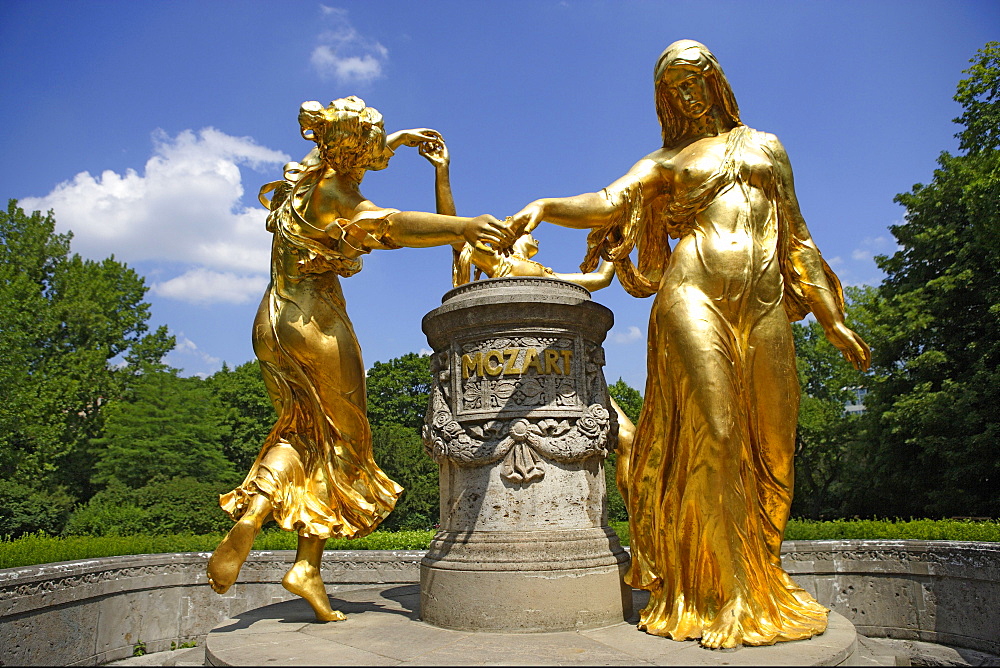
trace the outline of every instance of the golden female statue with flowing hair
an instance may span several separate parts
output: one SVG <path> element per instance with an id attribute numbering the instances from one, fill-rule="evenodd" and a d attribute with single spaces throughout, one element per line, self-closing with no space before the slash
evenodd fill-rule
<path id="1" fill-rule="evenodd" d="M 582 271 L 592 270 L 600 257 L 613 261 L 621 284 L 636 297 L 655 296 L 649 323 L 647 383 L 643 408 L 631 449 L 619 453 L 619 483 L 630 514 L 632 564 L 626 582 L 652 593 L 638 625 L 646 632 L 679 640 L 700 638 L 702 645 L 714 648 L 767 644 L 810 637 L 825 631 L 828 611 L 791 580 L 780 565 L 780 547 L 792 499 L 794 446 L 799 394 L 790 322 L 813 312 L 833 344 L 859 369 L 867 368 L 871 355 L 865 343 L 844 324 L 842 286 L 815 246 L 798 207 L 788 155 L 776 137 L 744 126 L 728 81 L 714 56 L 700 43 L 683 39 L 666 48 L 656 64 L 654 80 L 663 144 L 602 192 L 534 201 L 511 219 L 510 226 L 517 235 L 544 222 L 591 230 Z M 628 255 L 638 245 L 638 269 Z M 667 237 L 677 240 L 672 252 Z"/>
<path id="2" fill-rule="evenodd" d="M 493 216 L 470 218 L 380 208 L 362 196 L 358 187 L 366 171 L 384 169 L 396 146 L 444 145 L 439 133 L 429 130 L 406 130 L 386 137 L 381 114 L 354 96 L 334 101 L 327 107 L 312 101 L 302 104 L 299 115 L 302 136 L 318 145 L 301 163 L 286 164 L 285 179 L 262 187 L 260 200 L 270 211 L 266 226 L 273 235 L 270 284 L 262 300 L 253 327 L 253 344 L 277 418 L 243 484 L 219 500 L 236 523 L 208 561 L 208 576 L 212 588 L 223 594 L 235 581 L 262 524 L 272 518 L 281 528 L 299 533 L 296 561 L 281 582 L 286 589 L 308 600 L 320 621 L 344 620 L 343 614 L 332 609 L 319 573 L 323 548 L 328 537 L 360 537 L 372 532 L 391 511 L 403 489 L 385 475 L 372 458 L 372 438 L 366 414 L 365 372 L 359 345 L 347 314 L 339 277 L 349 277 L 361 270 L 361 256 L 375 249 L 509 241 L 510 237 Z"/>

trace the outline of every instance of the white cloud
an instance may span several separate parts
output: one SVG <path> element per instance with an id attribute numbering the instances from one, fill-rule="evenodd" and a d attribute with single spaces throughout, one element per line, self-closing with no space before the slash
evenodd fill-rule
<path id="1" fill-rule="evenodd" d="M 203 378 L 218 370 L 221 366 L 221 360 L 200 350 L 197 345 L 182 332 L 172 332 L 176 340 L 176 347 L 165 357 L 165 362 L 171 366 L 181 368 L 190 365 L 185 363 L 193 359 L 198 361 L 200 365 L 207 365 L 213 370 L 209 372 L 201 372 L 194 374 Z"/>
<path id="2" fill-rule="evenodd" d="M 899 248 L 894 240 L 884 235 L 874 237 L 867 237 L 861 240 L 859 247 L 855 248 L 851 253 L 852 259 L 860 262 L 873 260 L 874 256 L 882 254 L 886 255 L 891 254 Z"/>
<path id="3" fill-rule="evenodd" d="M 324 78 L 333 78 L 342 84 L 355 83 L 367 83 L 382 76 L 383 67 L 388 59 L 388 49 L 380 43 L 361 35 L 349 20 L 347 10 L 321 5 L 321 11 L 330 28 L 319 35 L 310 59 L 315 70 Z"/>
<path id="4" fill-rule="evenodd" d="M 643 337 L 642 331 L 636 326 L 633 325 L 628 327 L 624 333 L 616 330 L 612 330 L 609 335 L 609 339 L 616 344 L 628 344 L 642 339 Z"/>
<path id="5" fill-rule="evenodd" d="M 257 145 L 251 138 L 230 136 L 211 127 L 196 133 L 187 129 L 173 139 L 160 130 L 153 133 L 154 151 L 142 174 L 130 169 L 122 175 L 108 169 L 98 176 L 83 171 L 70 181 L 60 183 L 45 197 L 22 199 L 21 206 L 27 210 L 54 210 L 59 229 L 74 231 L 73 250 L 87 257 L 102 258 L 114 253 L 117 259 L 129 262 L 152 260 L 181 262 L 219 269 L 261 271 L 268 266 L 270 236 L 263 227 L 267 211 L 255 203 L 252 209 L 241 204 L 244 193 L 239 166 L 244 165 L 256 169 L 283 164 L 290 159 L 286 154 Z"/>
<path id="6" fill-rule="evenodd" d="M 163 282 L 155 283 L 150 290 L 155 295 L 196 304 L 227 303 L 245 303 L 259 300 L 267 285 L 268 279 L 261 275 L 240 275 L 230 272 L 217 272 L 202 268 L 198 268 Z"/>

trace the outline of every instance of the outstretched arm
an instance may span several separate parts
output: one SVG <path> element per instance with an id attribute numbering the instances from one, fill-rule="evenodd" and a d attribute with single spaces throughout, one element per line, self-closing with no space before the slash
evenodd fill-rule
<path id="1" fill-rule="evenodd" d="M 509 234 L 500 221 L 487 213 L 473 218 L 414 211 L 392 211 L 386 214 L 377 215 L 386 211 L 365 200 L 359 207 L 351 222 L 372 236 L 368 243 L 373 248 L 422 247 L 468 243 L 475 245 L 485 243 L 498 244 L 509 244 Z M 337 233 L 332 227 L 341 225 L 335 221 L 327 227 L 328 232 Z"/>
<path id="2" fill-rule="evenodd" d="M 425 247 L 466 242 L 474 245 L 483 243 L 500 244 L 510 243 L 509 233 L 504 229 L 502 223 L 490 214 L 484 214 L 473 218 L 410 211 L 391 214 L 388 220 L 389 224 L 385 232 L 397 245 L 412 247 Z"/>
<path id="3" fill-rule="evenodd" d="M 615 272 L 613 263 L 605 260 L 598 266 L 597 271 L 586 273 L 556 273 L 554 277 L 579 285 L 592 292 L 607 287 L 611 282 Z"/>
<path id="4" fill-rule="evenodd" d="M 790 231 L 798 243 L 792 244 L 789 260 L 802 278 L 801 283 L 803 294 L 830 342 L 859 370 L 866 370 L 870 364 L 871 354 L 868 345 L 854 332 L 846 326 L 843 313 L 825 272 L 820 253 L 813 240 L 802 215 L 795 195 L 792 169 L 785 149 L 777 138 L 772 135 L 767 139 L 767 147 L 774 157 L 784 197 Z"/>
<path id="5" fill-rule="evenodd" d="M 628 173 L 604 189 L 607 194 L 594 192 L 565 198 L 545 198 L 534 201 L 512 217 L 510 225 L 515 237 L 532 230 L 543 221 L 566 227 L 580 229 L 593 229 L 611 222 L 621 207 L 622 197 L 615 196 L 637 184 L 641 185 L 644 198 L 651 199 L 658 194 L 664 183 L 663 167 L 657 162 L 649 158 L 644 158 L 631 168 Z"/>
<path id="6" fill-rule="evenodd" d="M 420 143 L 418 150 L 435 168 L 435 189 L 436 209 L 439 214 L 455 216 L 457 212 L 450 182 L 450 157 L 446 144 L 440 134 L 435 132 L 438 141 Z M 457 286 L 470 281 L 469 267 L 464 266 L 461 259 L 465 241 L 453 243 L 452 272 L 453 285 Z M 484 253 L 485 247 L 479 245 L 474 247 L 476 252 Z"/>

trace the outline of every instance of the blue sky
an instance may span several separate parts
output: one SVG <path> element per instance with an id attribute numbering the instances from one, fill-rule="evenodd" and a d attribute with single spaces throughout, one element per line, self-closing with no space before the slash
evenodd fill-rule
<path id="1" fill-rule="evenodd" d="M 74 230 L 74 250 L 95 260 L 113 255 L 146 275 L 154 325 L 167 324 L 179 341 L 168 361 L 188 374 L 204 374 L 251 359 L 250 323 L 267 279 L 269 240 L 255 192 L 311 147 L 299 136 L 296 118 L 300 102 L 358 95 L 383 113 L 388 130 L 429 126 L 443 133 L 452 154 L 452 180 L 459 214 L 510 215 L 535 198 L 600 190 L 658 145 L 659 133 L 652 98 L 652 68 L 661 50 L 678 38 L 698 39 L 712 49 L 725 69 L 748 126 L 778 134 L 791 156 L 799 201 L 816 241 L 845 284 L 877 283 L 881 278 L 871 256 L 895 249 L 888 228 L 903 217 L 892 196 L 930 178 L 939 151 L 956 149 L 954 88 L 978 47 L 1000 36 L 1000 2 L 945 2 L 475 2 L 60 2 L 6 0 L 0 4 L 0 91 L 0 177 L 5 197 L 19 198 L 26 209 L 54 209 L 60 229 Z M 419 322 L 450 286 L 450 250 L 439 248 L 372 253 L 359 275 L 343 282 L 349 309 L 368 364 L 427 348 Z M 616 323 L 607 343 L 607 376 L 642 388 L 645 376 L 645 328 L 651 301 L 631 298 L 615 283 L 594 297 L 615 311 Z M 413 149 L 401 148 L 387 170 L 368 175 L 361 190 L 379 206 L 433 211 L 433 170 Z M 585 249 L 585 233 L 543 225 L 538 260 L 558 271 L 574 271 Z"/>

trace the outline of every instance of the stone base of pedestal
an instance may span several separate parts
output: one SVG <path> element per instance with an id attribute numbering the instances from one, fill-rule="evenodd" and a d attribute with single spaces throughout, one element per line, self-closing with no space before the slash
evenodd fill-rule
<path id="1" fill-rule="evenodd" d="M 448 629 L 514 633 L 578 630 L 606 626 L 622 622 L 632 614 L 631 590 L 621 582 L 630 560 L 611 529 L 544 530 L 513 532 L 438 532 L 421 564 L 421 620 Z"/>
<path id="2" fill-rule="evenodd" d="M 733 650 L 706 650 L 695 641 L 679 642 L 642 633 L 634 627 L 635 620 L 587 630 L 541 633 L 488 633 L 445 629 L 419 621 L 420 590 L 416 585 L 399 585 L 334 593 L 330 602 L 349 617 L 345 622 L 318 624 L 305 601 L 296 599 L 252 610 L 220 623 L 208 634 L 205 644 L 206 665 L 234 665 L 401 666 L 508 665 L 629 665 L 750 666 L 773 665 L 856 665 L 858 642 L 854 626 L 842 616 L 831 612 L 828 631 L 815 638 L 763 647 L 746 647 Z M 636 608 L 645 604 L 645 592 L 635 592 Z M 499 603 L 505 594 L 497 590 L 491 597 Z"/>

